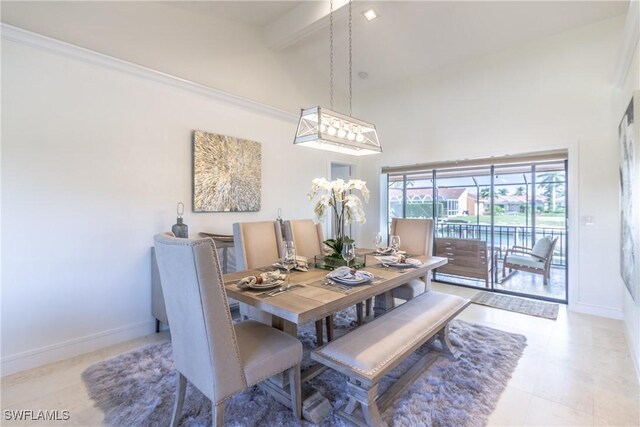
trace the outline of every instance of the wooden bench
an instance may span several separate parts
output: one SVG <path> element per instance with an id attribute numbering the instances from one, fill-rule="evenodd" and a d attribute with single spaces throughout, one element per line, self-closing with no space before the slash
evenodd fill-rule
<path id="1" fill-rule="evenodd" d="M 348 422 L 360 426 L 379 426 L 384 424 L 380 414 L 437 359 L 439 353 L 443 352 L 453 357 L 458 357 L 457 350 L 453 348 L 448 339 L 448 323 L 469 304 L 469 300 L 457 296 L 433 292 L 428 292 L 421 295 L 367 324 L 311 352 L 311 358 L 348 376 L 347 389 L 350 397 L 346 407 L 338 412 L 338 416 Z M 429 343 L 438 352 L 430 351 L 417 362 L 382 395 L 378 396 L 378 383 L 382 378 L 406 359 L 425 343 Z M 433 345 L 436 340 L 440 341 L 439 347 Z"/>
<path id="2" fill-rule="evenodd" d="M 487 242 L 482 240 L 451 238 L 435 238 L 435 256 L 448 258 L 448 263 L 434 271 L 437 275 L 439 273 L 472 278 L 481 279 L 485 281 L 485 286 L 489 288 L 489 280 L 492 267 L 491 258 L 488 253 Z"/>

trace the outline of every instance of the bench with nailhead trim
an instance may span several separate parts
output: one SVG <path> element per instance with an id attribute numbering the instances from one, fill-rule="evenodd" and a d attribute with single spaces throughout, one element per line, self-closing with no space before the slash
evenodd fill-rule
<path id="1" fill-rule="evenodd" d="M 384 424 L 380 414 L 437 359 L 439 353 L 445 353 L 454 358 L 458 358 L 458 352 L 448 340 L 448 323 L 469 305 L 470 300 L 457 296 L 434 292 L 426 292 L 365 325 L 311 352 L 311 358 L 348 376 L 347 388 L 349 397 L 348 405 L 337 413 L 345 421 L 360 426 L 379 426 Z M 417 362 L 382 395 L 378 396 L 378 382 L 387 374 L 405 360 L 419 348 L 428 343 L 435 351 L 430 351 Z M 439 346 L 434 344 L 436 340 L 440 342 Z"/>

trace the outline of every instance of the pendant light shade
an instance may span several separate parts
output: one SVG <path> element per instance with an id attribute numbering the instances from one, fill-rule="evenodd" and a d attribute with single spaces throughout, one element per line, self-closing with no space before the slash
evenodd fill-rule
<path id="1" fill-rule="evenodd" d="M 382 153 L 382 149 L 374 125 L 351 116 L 352 104 L 352 0 L 349 1 L 349 116 L 333 111 L 333 37 L 333 0 L 330 0 L 330 98 L 331 110 L 318 106 L 302 110 L 295 137 L 294 144 L 323 150 L 358 156 Z"/>
<path id="2" fill-rule="evenodd" d="M 322 107 L 318 106 L 302 110 L 301 117 L 298 125 L 294 144 L 319 149 L 358 156 L 381 153 L 382 151 L 374 125 L 349 116 L 332 111 Z"/>

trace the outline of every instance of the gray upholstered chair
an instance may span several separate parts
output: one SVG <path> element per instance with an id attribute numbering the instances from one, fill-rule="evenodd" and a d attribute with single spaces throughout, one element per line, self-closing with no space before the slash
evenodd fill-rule
<path id="1" fill-rule="evenodd" d="M 545 236 L 538 240 L 531 249 L 520 246 L 514 246 L 507 250 L 503 262 L 503 278 L 500 283 L 510 278 L 512 270 L 519 270 L 543 275 L 543 285 L 547 285 L 550 278 L 550 270 L 554 249 L 558 239 L 550 236 Z M 506 269 L 510 269 L 510 275 L 506 275 Z"/>
<path id="2" fill-rule="evenodd" d="M 297 339 L 271 327 L 252 321 L 233 324 L 229 310 L 218 258 L 213 240 L 209 238 L 194 240 L 176 238 L 167 234 L 158 234 L 154 238 L 157 259 L 168 318 L 171 325 L 171 337 L 175 367 L 179 373 L 174 410 L 171 424 L 177 426 L 185 397 L 186 381 L 190 382 L 212 401 L 213 425 L 222 426 L 224 417 L 224 403 L 227 398 L 280 372 L 289 371 L 290 378 L 292 407 L 296 416 L 301 418 L 300 363 L 302 359 L 302 345 Z"/>
<path id="3" fill-rule="evenodd" d="M 401 244 L 401 249 L 411 256 L 420 256 L 424 255 L 428 256 L 432 255 L 433 247 L 434 231 L 432 219 L 423 219 L 393 218 L 391 226 L 391 235 L 396 235 L 400 236 Z M 394 298 L 409 300 L 425 292 L 430 290 L 430 281 L 427 277 L 427 283 L 419 279 L 414 279 L 394 289 L 393 294 Z"/>

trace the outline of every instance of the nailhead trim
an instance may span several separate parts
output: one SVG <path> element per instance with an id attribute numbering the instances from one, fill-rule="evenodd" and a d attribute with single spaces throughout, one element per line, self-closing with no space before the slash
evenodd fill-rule
<path id="1" fill-rule="evenodd" d="M 379 371 L 387 365 L 387 364 L 395 359 L 408 348 L 417 342 L 425 338 L 428 333 L 410 341 L 384 360 L 371 370 L 367 371 L 361 369 L 344 362 L 344 361 L 328 355 L 323 350 L 332 344 L 331 343 L 327 344 L 323 349 L 315 350 L 314 352 L 321 355 L 325 358 L 331 360 L 369 377 L 374 377 L 375 373 Z M 464 305 L 463 303 L 461 306 L 457 306 L 449 312 L 445 317 L 447 319 Z M 444 328 L 451 320 L 447 320 L 440 329 Z M 384 320 L 384 317 L 379 318 Z M 433 330 L 431 328 L 429 332 Z"/>

